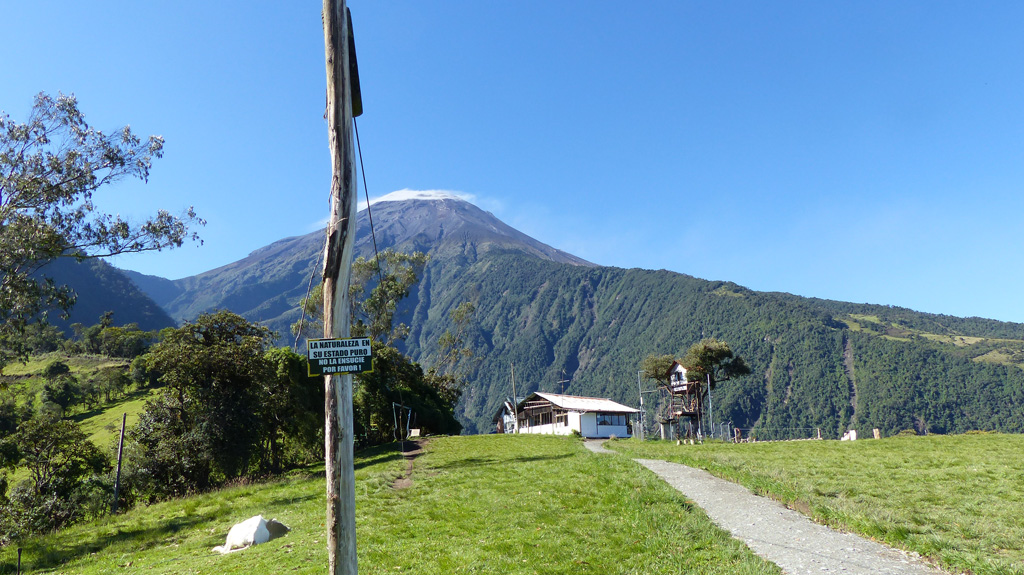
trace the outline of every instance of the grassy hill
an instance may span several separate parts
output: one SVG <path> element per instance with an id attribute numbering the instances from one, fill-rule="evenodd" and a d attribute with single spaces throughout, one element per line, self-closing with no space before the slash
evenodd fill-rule
<path id="1" fill-rule="evenodd" d="M 95 378 L 100 371 L 111 368 L 127 369 L 129 360 L 89 354 L 66 354 L 59 352 L 52 352 L 31 357 L 26 363 L 14 363 L 6 367 L 0 391 L 0 398 L 10 397 L 18 404 L 33 403 L 37 405 L 41 404 L 44 381 L 42 374 L 45 367 L 56 360 L 67 364 L 71 374 L 81 382 Z M 80 404 L 70 408 L 66 416 L 77 424 L 95 445 L 104 450 L 116 448 L 116 439 L 119 435 L 123 415 L 127 415 L 127 423 L 129 427 L 135 424 L 147 401 L 160 391 L 152 388 L 126 390 L 124 394 L 115 395 L 110 402 L 100 403 L 90 408 Z M 11 474 L 11 485 L 27 477 L 27 471 L 23 468 L 15 468 Z"/>
<path id="2" fill-rule="evenodd" d="M 1024 492 L 1024 461 L 1019 457 L 1024 447 L 1024 435 L 967 434 L 955 436 L 901 437 L 851 442 L 815 441 L 732 444 L 712 443 L 694 446 L 676 446 L 674 442 L 615 441 L 610 446 L 628 456 L 669 460 L 702 468 L 787 504 L 820 522 L 923 555 L 954 572 L 993 575 L 1024 574 Z"/>
<path id="3" fill-rule="evenodd" d="M 624 457 L 591 455 L 576 439 L 535 436 L 480 436 L 431 439 L 421 455 L 409 462 L 392 446 L 356 455 L 357 531 L 360 573 L 457 573 L 564 574 L 585 572 L 637 574 L 658 573 L 779 574 L 778 568 L 762 560 L 710 523 L 703 512 L 679 494 Z M 117 572 L 180 573 L 322 573 L 326 567 L 324 470 L 310 468 L 265 485 L 243 485 L 192 498 L 156 504 L 24 543 L 27 572 L 96 575 Z M 293 528 L 286 537 L 223 557 L 210 549 L 222 543 L 231 525 L 256 514 L 277 518 Z M 0 574 L 14 573 L 15 554 L 11 548 L 0 550 Z"/>
<path id="4" fill-rule="evenodd" d="M 82 412 L 72 417 L 89 437 L 91 441 L 101 448 L 107 448 L 119 435 L 123 415 L 127 415 L 126 426 L 130 427 L 138 422 L 139 416 L 144 409 L 147 401 L 154 398 L 159 393 L 159 389 L 144 389 L 130 392 L 123 397 L 99 408 Z"/>
<path id="5" fill-rule="evenodd" d="M 673 442 L 614 441 L 609 444 L 623 455 L 597 457 L 572 438 L 500 435 L 432 438 L 417 457 L 404 458 L 395 444 L 356 454 L 357 529 L 360 573 L 713 573 L 780 573 L 709 522 L 703 512 L 629 457 L 668 459 L 700 467 L 779 500 L 821 522 L 925 555 L 948 569 L 978 575 L 1024 574 L 1024 501 L 1022 435 L 970 434 L 958 436 L 903 437 L 852 442 L 819 441 L 678 446 Z M 326 566 L 324 477 L 322 467 L 296 471 L 271 483 L 234 486 L 217 492 L 136 509 L 24 543 L 26 572 L 96 575 L 127 570 L 154 573 L 321 573 Z M 294 529 L 286 537 L 224 557 L 210 551 L 223 540 L 230 525 L 256 514 L 277 518 Z M 14 573 L 15 549 L 0 549 L 0 575 Z"/>

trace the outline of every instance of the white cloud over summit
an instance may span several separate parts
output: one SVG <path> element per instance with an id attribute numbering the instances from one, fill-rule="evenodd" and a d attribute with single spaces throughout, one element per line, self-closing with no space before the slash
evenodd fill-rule
<path id="1" fill-rule="evenodd" d="M 370 200 L 370 205 L 376 204 L 382 202 L 412 200 L 426 200 L 457 199 L 466 201 L 474 204 L 476 199 L 474 195 L 465 193 L 447 190 L 420 190 L 402 189 L 390 193 Z M 366 207 L 366 202 L 360 202 L 359 207 L 360 210 Z"/>

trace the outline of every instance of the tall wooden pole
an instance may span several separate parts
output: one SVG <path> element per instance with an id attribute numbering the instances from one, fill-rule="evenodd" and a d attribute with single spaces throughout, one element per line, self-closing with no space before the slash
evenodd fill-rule
<path id="1" fill-rule="evenodd" d="M 120 481 L 122 466 L 123 448 L 126 424 L 126 412 L 123 416 L 118 449 L 116 474 L 112 507 L 111 511 L 112 515 L 117 513 L 119 504 L 119 499 Z"/>
<path id="2" fill-rule="evenodd" d="M 352 67 L 350 63 L 350 26 L 345 0 L 324 0 L 323 15 L 326 56 L 327 90 L 327 116 L 332 169 L 331 194 L 331 212 L 323 269 L 324 315 L 324 336 L 328 338 L 348 337 L 350 333 L 348 290 L 355 235 L 355 219 L 357 203 L 352 123 Z M 327 487 L 327 514 L 329 569 L 330 575 L 355 575 L 357 571 L 356 549 L 352 377 L 347 375 L 325 376 L 325 448 Z"/>
<path id="3" fill-rule="evenodd" d="M 711 382 L 710 375 L 710 370 L 707 375 L 708 391 L 708 421 L 710 429 L 710 437 L 713 438 L 714 432 L 713 416 L 712 407 L 712 397 Z"/>
<path id="4" fill-rule="evenodd" d="M 514 429 L 513 433 L 517 434 L 519 433 L 517 404 L 518 400 L 516 395 L 516 391 L 514 373 L 514 364 L 510 363 L 511 375 L 511 379 L 513 395 L 513 406 L 515 421 Z"/>

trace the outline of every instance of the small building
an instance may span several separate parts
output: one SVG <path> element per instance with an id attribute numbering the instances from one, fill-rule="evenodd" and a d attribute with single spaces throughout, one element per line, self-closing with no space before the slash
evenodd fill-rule
<path id="1" fill-rule="evenodd" d="M 518 433 L 570 435 L 575 431 L 587 438 L 631 437 L 631 417 L 640 411 L 608 399 L 535 392 L 521 401 L 510 411 L 510 401 L 506 403 L 494 418 L 500 432 L 516 432 L 509 428 L 510 421 L 504 418 L 511 411 L 518 415 Z"/>
<path id="2" fill-rule="evenodd" d="M 687 379 L 686 374 L 687 370 L 678 361 L 674 361 L 666 374 L 669 382 L 669 389 L 672 394 L 681 395 L 686 395 L 692 393 L 691 387 L 694 386 Z"/>
<path id="3" fill-rule="evenodd" d="M 703 411 L 705 391 L 700 382 L 688 381 L 686 368 L 677 362 L 673 362 L 666 375 L 668 379 L 668 389 L 670 393 L 670 406 L 666 423 L 670 421 L 676 421 L 681 417 L 699 418 Z"/>
<path id="4" fill-rule="evenodd" d="M 492 419 L 492 423 L 496 425 L 496 433 L 502 434 L 505 433 L 515 433 L 516 411 L 516 407 L 511 397 L 507 397 L 504 402 Z M 525 398 L 517 397 L 520 402 Z"/>
<path id="5" fill-rule="evenodd" d="M 674 361 L 665 375 L 668 384 L 663 387 L 669 392 L 668 401 L 659 412 L 658 420 L 662 438 L 672 439 L 677 431 L 681 437 L 701 437 L 701 423 L 707 403 L 706 399 L 708 392 L 700 381 L 691 381 L 687 374 L 687 369 L 677 361 Z M 684 417 L 687 421 L 684 425 Z"/>

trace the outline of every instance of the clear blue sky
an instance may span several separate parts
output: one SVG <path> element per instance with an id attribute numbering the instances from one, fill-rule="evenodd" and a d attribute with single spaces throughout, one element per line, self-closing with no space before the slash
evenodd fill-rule
<path id="1" fill-rule="evenodd" d="M 446 190 L 472 195 L 479 206 L 546 243 L 603 265 L 673 270 L 704 278 L 730 280 L 757 290 L 909 307 L 923 311 L 1024 322 L 1024 2 L 763 2 L 651 1 L 391 2 L 351 0 L 365 109 L 359 125 L 371 197 L 401 189 Z M 164 135 L 167 155 L 155 164 L 148 184 L 120 184 L 99 198 L 108 210 L 140 217 L 161 207 L 177 211 L 192 204 L 207 221 L 203 246 L 118 259 L 116 265 L 175 279 L 227 264 L 274 240 L 315 230 L 327 214 L 329 167 L 324 109 L 325 71 L 319 2 L 0 1 L 0 109 L 23 121 L 37 91 L 75 93 L 90 123 L 106 130 L 129 124 L 139 133 Z"/>

